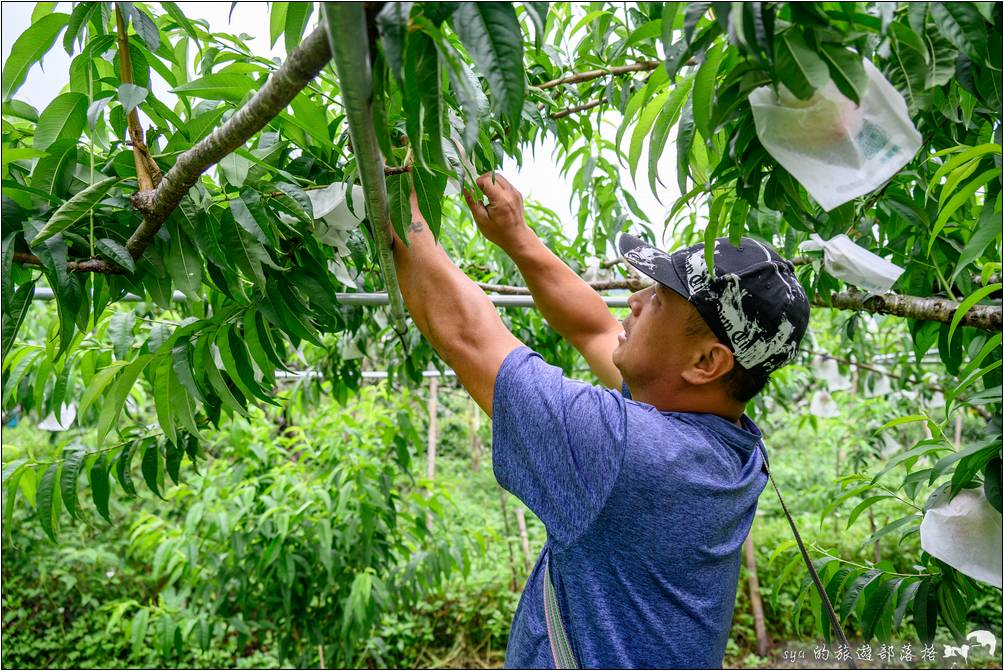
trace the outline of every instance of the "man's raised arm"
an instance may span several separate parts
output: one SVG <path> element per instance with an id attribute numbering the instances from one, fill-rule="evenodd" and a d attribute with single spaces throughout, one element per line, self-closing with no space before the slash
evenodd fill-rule
<path id="1" fill-rule="evenodd" d="M 612 352 L 617 346 L 622 327 L 611 313 L 601 297 L 545 246 L 525 222 L 522 195 L 501 175 L 488 173 L 478 178 L 477 184 L 489 199 L 487 206 L 475 200 L 468 191 L 464 194 L 478 227 L 488 239 L 501 247 L 518 266 L 538 308 L 551 326 L 583 355 L 596 375 L 605 385 L 619 389 L 621 385 L 621 374 L 612 362 Z"/>

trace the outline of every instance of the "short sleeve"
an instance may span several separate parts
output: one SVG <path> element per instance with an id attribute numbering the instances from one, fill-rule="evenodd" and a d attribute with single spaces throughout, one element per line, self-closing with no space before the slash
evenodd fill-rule
<path id="1" fill-rule="evenodd" d="M 493 414 L 493 469 L 500 485 L 521 499 L 543 522 L 550 536 L 563 543 L 571 543 L 591 524 L 604 505 L 620 470 L 626 443 L 626 404 L 620 393 L 564 377 L 560 368 L 547 364 L 539 355 L 523 346 L 511 352 L 502 363 L 494 387 Z"/>

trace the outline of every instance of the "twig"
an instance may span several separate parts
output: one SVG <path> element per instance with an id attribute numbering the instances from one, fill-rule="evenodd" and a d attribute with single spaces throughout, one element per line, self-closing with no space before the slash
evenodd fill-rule
<path id="1" fill-rule="evenodd" d="M 573 114 L 595 108 L 609 100 L 606 97 L 590 101 L 581 105 L 566 108 L 550 114 L 550 118 L 555 119 L 564 118 Z"/>
<path id="2" fill-rule="evenodd" d="M 131 141 L 138 184 L 140 192 L 155 189 L 162 179 L 161 171 L 152 157 L 145 142 L 144 132 L 139 120 L 137 108 L 134 107 L 127 116 L 128 133 Z M 133 75 L 127 28 L 121 13 L 119 3 L 115 3 L 115 11 L 118 48 L 120 64 L 120 81 L 124 84 L 134 84 Z"/>
<path id="3" fill-rule="evenodd" d="M 869 566 L 847 560 L 832 554 L 822 549 L 815 544 L 811 544 L 811 548 L 815 551 L 843 563 L 867 570 L 876 570 L 886 575 L 901 577 L 915 577 L 920 578 L 932 575 L 928 573 L 907 574 L 882 570 L 873 566 Z"/>
<path id="4" fill-rule="evenodd" d="M 561 85 L 585 82 L 607 76 L 642 71 L 651 71 L 662 65 L 662 61 L 656 60 L 651 60 L 620 66 L 616 66 L 576 73 L 542 83 L 537 88 L 544 90 Z"/>

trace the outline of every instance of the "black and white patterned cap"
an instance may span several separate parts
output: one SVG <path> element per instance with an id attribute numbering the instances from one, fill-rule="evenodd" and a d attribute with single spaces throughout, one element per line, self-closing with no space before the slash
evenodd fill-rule
<path id="1" fill-rule="evenodd" d="M 783 366 L 795 356 L 809 320 L 809 305 L 804 291 L 794 274 L 793 266 L 768 245 L 749 238 L 742 238 L 737 248 L 726 237 L 715 240 L 714 273 L 709 273 L 705 260 L 703 243 L 669 254 L 631 235 L 625 234 L 619 238 L 619 249 L 626 260 L 641 272 L 684 297 L 693 305 L 719 339 L 733 351 L 736 361 L 749 371 L 769 373 Z"/>

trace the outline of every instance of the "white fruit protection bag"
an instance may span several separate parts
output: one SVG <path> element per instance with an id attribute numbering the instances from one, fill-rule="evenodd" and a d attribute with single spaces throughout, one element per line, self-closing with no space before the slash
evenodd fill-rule
<path id="1" fill-rule="evenodd" d="M 866 58 L 863 62 L 869 84 L 859 107 L 841 93 L 831 80 L 808 100 L 800 100 L 781 84 L 776 95 L 770 86 L 759 87 L 750 93 L 749 98 L 759 139 L 766 151 L 794 177 L 824 209 L 828 211 L 881 186 L 914 157 L 921 145 L 921 137 L 911 121 L 903 97 Z"/>

